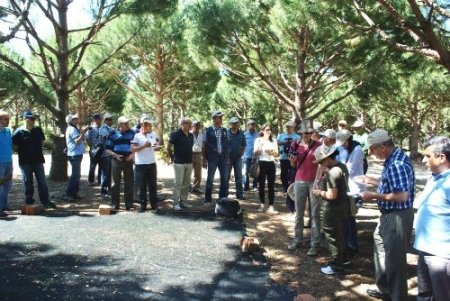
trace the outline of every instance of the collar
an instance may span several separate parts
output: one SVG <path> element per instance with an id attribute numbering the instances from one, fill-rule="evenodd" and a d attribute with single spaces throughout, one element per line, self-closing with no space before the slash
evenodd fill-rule
<path id="1" fill-rule="evenodd" d="M 391 162 L 396 155 L 397 157 L 397 155 L 400 151 L 396 146 L 391 153 L 386 159 L 384 163 L 384 167 L 388 166 Z"/>
<path id="2" fill-rule="evenodd" d="M 449 176 L 450 176 L 450 169 L 446 171 L 439 174 L 432 174 L 432 177 L 434 181 L 437 181 L 441 179 L 446 178 Z"/>

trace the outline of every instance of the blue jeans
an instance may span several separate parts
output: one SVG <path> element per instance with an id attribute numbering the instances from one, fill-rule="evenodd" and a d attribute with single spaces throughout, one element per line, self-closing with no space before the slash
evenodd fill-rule
<path id="1" fill-rule="evenodd" d="M 103 157 L 102 157 L 100 162 L 99 169 L 100 169 L 99 174 L 101 174 L 101 194 L 109 194 L 110 189 L 111 177 L 111 157 L 109 156 L 105 156 Z"/>
<path id="2" fill-rule="evenodd" d="M 243 190 L 242 169 L 242 161 L 241 157 L 234 159 L 230 159 L 229 169 L 228 176 L 228 183 L 231 176 L 231 171 L 233 168 L 234 172 L 236 189 L 236 197 L 238 198 L 242 198 L 243 196 Z"/>
<path id="3" fill-rule="evenodd" d="M 79 185 L 81 173 L 81 163 L 83 156 L 81 155 L 77 155 L 75 156 L 68 156 L 68 159 L 72 167 L 72 171 L 68 183 L 66 190 L 66 196 L 73 197 L 75 197 L 74 198 L 78 196 Z"/>
<path id="4" fill-rule="evenodd" d="M 33 173 L 35 177 L 38 185 L 39 198 L 40 202 L 44 205 L 49 203 L 49 196 L 48 189 L 45 176 L 44 163 L 35 163 L 33 164 L 28 164 L 20 165 L 23 180 L 25 187 L 25 191 L 26 203 L 31 204 L 34 202 L 33 198 L 34 194 Z"/>
<path id="5" fill-rule="evenodd" d="M 217 168 L 219 169 L 220 177 L 220 181 L 219 198 L 223 198 L 228 196 L 228 176 L 229 166 L 228 168 L 229 163 L 228 159 L 223 155 L 218 156 L 214 156 L 208 159 L 207 174 L 207 178 L 205 190 L 205 202 L 208 203 L 212 201 L 212 191 L 214 178 Z"/>
<path id="6" fill-rule="evenodd" d="M 250 186 L 250 179 L 249 172 L 252 160 L 252 158 L 244 158 L 243 174 L 243 180 L 244 188 L 245 190 L 249 190 Z M 258 179 L 256 177 L 253 181 L 252 188 L 257 188 Z"/>
<path id="7" fill-rule="evenodd" d="M 9 181 L 0 186 L 0 211 L 6 210 L 8 198 L 8 194 L 12 184 L 12 180 L 9 180 Z M 4 163 L 6 162 L 0 162 L 0 177 L 4 177 L 10 175 L 13 171 L 13 167 L 12 162 Z"/>

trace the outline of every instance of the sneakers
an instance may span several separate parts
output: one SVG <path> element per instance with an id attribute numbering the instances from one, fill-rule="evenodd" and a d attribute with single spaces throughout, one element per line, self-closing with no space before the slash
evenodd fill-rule
<path id="1" fill-rule="evenodd" d="M 9 215 L 4 211 L 0 211 L 0 217 L 6 217 Z"/>
<path id="2" fill-rule="evenodd" d="M 265 211 L 265 207 L 264 204 L 261 204 L 259 208 L 256 210 L 259 212 L 264 212 Z"/>
<path id="3" fill-rule="evenodd" d="M 209 207 L 213 204 L 211 202 L 204 202 L 203 207 Z"/>
<path id="4" fill-rule="evenodd" d="M 245 196 L 241 196 L 236 198 L 239 200 L 246 200 L 246 197 Z"/>
<path id="5" fill-rule="evenodd" d="M 192 188 L 192 193 L 201 194 L 204 192 L 202 190 L 198 188 L 194 188 L 193 190 Z"/>
<path id="6" fill-rule="evenodd" d="M 312 247 L 308 250 L 307 255 L 310 256 L 316 256 L 318 254 L 318 250 L 314 247 Z"/>
<path id="7" fill-rule="evenodd" d="M 335 269 L 337 268 L 333 268 L 331 265 L 326 265 L 328 266 L 321 267 L 320 271 L 324 274 L 329 275 L 333 275 L 338 274 L 341 272 Z"/>
<path id="8" fill-rule="evenodd" d="M 295 240 L 289 244 L 288 247 L 289 250 L 294 250 L 298 248 L 302 245 L 302 241 Z"/>
<path id="9" fill-rule="evenodd" d="M 366 291 L 369 296 L 377 299 L 386 300 L 390 300 L 390 296 L 387 294 L 382 292 L 377 289 L 367 289 L 367 291 Z"/>
<path id="10" fill-rule="evenodd" d="M 175 204 L 173 207 L 173 208 L 175 211 L 179 211 L 182 210 L 181 206 L 179 204 Z"/>
<path id="11" fill-rule="evenodd" d="M 267 212 L 270 214 L 276 214 L 280 213 L 278 211 L 274 209 L 273 205 L 269 205 Z"/>

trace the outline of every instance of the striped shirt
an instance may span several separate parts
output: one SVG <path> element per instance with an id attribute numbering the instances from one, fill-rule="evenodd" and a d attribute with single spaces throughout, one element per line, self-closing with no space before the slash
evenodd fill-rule
<path id="1" fill-rule="evenodd" d="M 408 156 L 404 152 L 395 147 L 393 151 L 385 161 L 383 171 L 381 175 L 380 183 L 376 192 L 380 194 L 385 194 L 397 192 L 408 192 L 408 197 L 407 201 L 401 202 L 396 202 L 377 200 L 378 206 L 380 210 L 400 210 L 410 208 L 412 208 L 415 195 L 415 175 L 413 166 Z"/>
<path id="2" fill-rule="evenodd" d="M 127 156 L 131 154 L 132 153 L 131 142 L 133 140 L 135 133 L 134 131 L 130 130 L 124 131 L 126 132 L 121 132 L 120 130 L 116 130 L 112 132 L 111 132 L 108 138 L 106 148 L 113 151 L 115 153 L 119 155 L 123 155 Z"/>

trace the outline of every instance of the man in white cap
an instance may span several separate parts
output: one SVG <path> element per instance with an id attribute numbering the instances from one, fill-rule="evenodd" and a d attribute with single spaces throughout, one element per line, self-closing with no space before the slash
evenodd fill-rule
<path id="1" fill-rule="evenodd" d="M 375 276 L 377 289 L 368 289 L 367 293 L 372 297 L 397 301 L 408 300 L 407 283 L 407 269 L 406 254 L 411 234 L 414 215 L 413 204 L 415 193 L 415 178 L 414 169 L 410 159 L 401 149 L 396 147 L 387 131 L 383 129 L 377 129 L 368 135 L 367 145 L 370 153 L 379 159 L 385 160 L 380 180 L 364 176 L 365 184 L 371 184 L 378 185 L 377 192 L 365 191 L 362 196 L 364 201 L 376 200 L 381 214 L 378 224 L 374 232 L 374 254 Z"/>
<path id="2" fill-rule="evenodd" d="M 358 242 L 356 221 L 355 217 L 357 209 L 356 205 L 361 206 L 362 202 L 360 194 L 364 191 L 364 185 L 355 181 L 355 178 L 364 175 L 363 164 L 364 155 L 363 150 L 359 142 L 353 140 L 353 137 L 351 132 L 347 130 L 342 130 L 337 133 L 336 145 L 338 148 L 339 154 L 337 158 L 338 161 L 346 165 L 349 173 L 348 183 L 349 187 L 349 192 L 352 196 L 352 200 L 355 204 L 352 215 L 343 221 L 343 226 L 345 245 L 349 254 L 352 255 L 357 253 L 359 247 Z"/>
<path id="3" fill-rule="evenodd" d="M 72 171 L 67 185 L 66 192 L 66 201 L 73 202 L 80 198 L 79 197 L 78 193 L 81 174 L 81 164 L 83 156 L 84 150 L 84 145 L 83 141 L 86 133 L 89 129 L 89 126 L 84 126 L 81 130 L 78 128 L 79 122 L 79 118 L 77 114 L 70 114 L 66 116 L 66 121 L 68 125 L 66 131 L 66 136 L 65 134 L 67 149 L 67 157 L 72 167 Z"/>
<path id="4" fill-rule="evenodd" d="M 230 167 L 228 175 L 230 179 L 232 168 L 234 171 L 236 190 L 236 198 L 240 200 L 244 200 L 243 184 L 242 177 L 242 157 L 245 151 L 246 147 L 246 139 L 243 132 L 240 129 L 240 123 L 238 117 L 232 117 L 230 120 L 230 124 L 231 126 L 228 131 L 229 143 L 229 147 Z"/>
<path id="5" fill-rule="evenodd" d="M 121 115 L 118 119 L 118 129 L 111 132 L 108 138 L 108 142 L 106 146 L 106 151 L 111 157 L 111 189 L 110 193 L 111 197 L 111 204 L 117 211 L 120 207 L 120 188 L 122 177 L 123 175 L 125 206 L 126 210 L 133 210 L 133 185 L 134 181 L 133 162 L 133 151 L 131 143 L 134 137 L 135 133 L 134 131 L 130 129 L 129 122 L 129 118 Z"/>
<path id="6" fill-rule="evenodd" d="M 3 182 L 0 186 L 0 218 L 8 215 L 4 212 L 7 207 L 8 195 L 10 189 L 12 184 L 11 177 L 13 170 L 12 152 L 13 150 L 11 135 L 11 131 L 8 127 L 10 118 L 8 113 L 6 111 L 0 110 L 0 178 Z"/>
<path id="7" fill-rule="evenodd" d="M 325 274 L 331 275 L 342 272 L 343 266 L 348 260 L 345 250 L 342 228 L 342 220 L 349 216 L 350 210 L 347 192 L 347 187 L 348 171 L 346 167 L 343 163 L 337 161 L 336 157 L 339 153 L 335 146 L 328 147 L 322 144 L 314 153 L 316 163 L 321 165 L 327 169 L 323 183 L 323 187 L 313 190 L 313 195 L 322 199 L 322 228 L 327 242 L 328 248 L 331 254 L 331 259 L 326 266 L 321 268 L 321 272 Z"/>
<path id="8" fill-rule="evenodd" d="M 246 148 L 243 155 L 244 163 L 243 173 L 244 179 L 243 178 L 244 186 L 244 191 L 250 190 L 250 179 L 249 172 L 252 161 L 255 141 L 259 137 L 259 133 L 256 127 L 256 122 L 251 119 L 247 123 L 247 129 L 244 133 L 247 147 Z M 258 178 L 253 178 L 252 189 L 257 191 L 257 186 Z"/>
<path id="9" fill-rule="evenodd" d="M 147 200 L 150 199 L 151 210 L 158 212 L 157 197 L 157 171 L 155 151 L 159 151 L 161 147 L 159 144 L 159 138 L 157 134 L 152 131 L 152 127 L 154 120 L 149 117 L 143 117 L 140 121 L 141 125 L 139 133 L 136 134 L 131 142 L 133 151 L 135 154 L 134 162 L 135 166 L 135 181 L 138 186 L 139 195 L 138 198 L 140 202 L 140 212 L 145 212 L 147 205 Z M 147 190 L 149 196 L 147 198 Z"/>
<path id="10" fill-rule="evenodd" d="M 415 221 L 415 239 L 414 248 L 419 251 L 419 257 L 417 265 L 418 292 L 417 301 L 444 300 L 450 300 L 450 227 L 450 138 L 442 136 L 436 136 L 426 141 L 423 146 L 424 150 L 424 161 L 432 174 L 422 194 L 422 198 L 419 205 Z"/>
<path id="11" fill-rule="evenodd" d="M 99 129 L 99 137 L 100 143 L 104 151 L 102 152 L 100 164 L 99 169 L 100 169 L 99 173 L 101 174 L 101 189 L 100 193 L 103 198 L 108 198 L 110 193 L 111 173 L 111 157 L 108 152 L 105 151 L 109 135 L 115 130 L 112 128 L 113 120 L 113 115 L 107 112 L 103 116 L 103 123 Z"/>
<path id="12" fill-rule="evenodd" d="M 357 120 L 353 123 L 352 128 L 354 129 L 353 140 L 359 142 L 364 152 L 363 165 L 364 174 L 367 174 L 366 173 L 368 169 L 368 164 L 367 155 L 368 157 L 367 150 L 367 138 L 368 134 L 365 131 L 364 126 L 364 122 L 360 120 Z"/>
<path id="13" fill-rule="evenodd" d="M 319 134 L 323 137 L 322 142 L 325 146 L 331 147 L 331 146 L 335 145 L 336 141 L 336 131 L 332 129 L 328 129 L 321 133 Z"/>
<path id="14" fill-rule="evenodd" d="M 295 172 L 295 168 L 291 166 L 289 158 L 289 151 L 292 143 L 300 141 L 300 137 L 295 131 L 295 126 L 296 126 L 294 121 L 287 121 L 285 125 L 286 132 L 280 133 L 277 138 L 277 142 L 279 146 L 279 150 L 280 158 L 279 156 L 280 164 L 280 178 L 282 183 L 283 189 L 286 193 L 289 186 L 289 179 L 294 177 L 292 176 Z"/>
<path id="15" fill-rule="evenodd" d="M 348 125 L 346 121 L 344 120 L 339 120 L 338 123 L 338 131 L 341 130 L 343 130 L 348 128 Z"/>
<path id="16" fill-rule="evenodd" d="M 210 206 L 212 201 L 212 195 L 214 176 L 217 169 L 219 169 L 220 179 L 219 198 L 224 198 L 228 196 L 228 182 L 229 160 L 229 140 L 227 128 L 222 127 L 222 118 L 223 114 L 219 111 L 215 111 L 212 115 L 213 125 L 209 127 L 205 130 L 205 140 L 203 148 L 203 167 L 207 168 L 207 172 L 208 172 L 206 184 L 204 206 Z"/>

